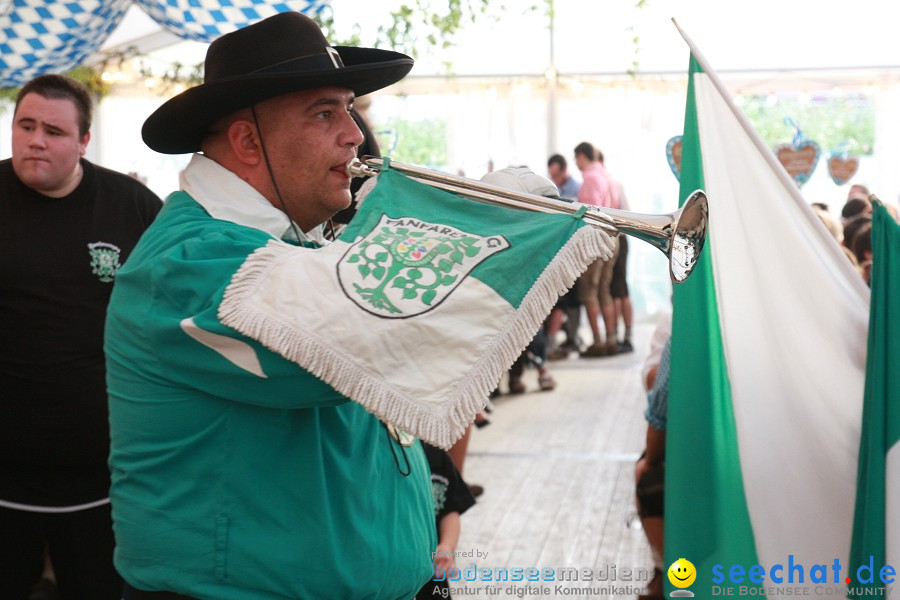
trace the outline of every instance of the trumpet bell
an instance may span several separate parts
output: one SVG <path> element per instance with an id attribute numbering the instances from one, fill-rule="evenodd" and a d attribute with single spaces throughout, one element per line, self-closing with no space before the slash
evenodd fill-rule
<path id="1" fill-rule="evenodd" d="M 708 223 L 708 204 L 706 194 L 701 190 L 697 190 L 689 196 L 676 216 L 670 249 L 668 253 L 670 266 L 670 276 L 673 282 L 680 283 L 686 280 L 696 265 L 705 243 Z"/>

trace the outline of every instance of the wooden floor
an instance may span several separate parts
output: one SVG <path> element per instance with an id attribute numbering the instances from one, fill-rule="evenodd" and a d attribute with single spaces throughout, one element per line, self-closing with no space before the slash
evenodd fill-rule
<path id="1" fill-rule="evenodd" d="M 636 597 L 652 573 L 652 559 L 633 504 L 633 465 L 643 447 L 646 424 L 643 415 L 646 402 L 639 379 L 653 325 L 635 327 L 635 352 L 606 358 L 572 358 L 551 363 L 552 374 L 559 384 L 553 392 L 538 392 L 536 370 L 526 371 L 524 379 L 529 391 L 521 395 L 503 395 L 495 400 L 491 426 L 473 431 L 464 473 L 466 480 L 486 487 L 476 505 L 463 515 L 457 565 L 462 571 L 461 581 L 450 581 L 453 598 L 504 598 L 509 597 L 578 598 Z M 484 582 L 483 569 L 491 569 L 494 581 L 505 567 L 512 579 L 514 569 L 540 568 L 540 582 Z M 577 568 L 579 581 L 560 581 L 560 568 Z M 546 569 L 554 569 L 553 581 L 545 581 Z M 583 569 L 594 569 L 590 579 L 585 580 Z"/>

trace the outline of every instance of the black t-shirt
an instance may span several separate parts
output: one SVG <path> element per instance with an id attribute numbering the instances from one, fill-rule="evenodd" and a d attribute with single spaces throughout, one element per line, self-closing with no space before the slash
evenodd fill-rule
<path id="1" fill-rule="evenodd" d="M 103 333 L 106 309 L 117 267 L 122 264 L 162 206 L 159 198 L 134 178 L 82 161 L 83 177 L 78 187 L 65 198 L 49 198 L 25 186 L 15 174 L 9 159 L 0 162 L 0 500 L 28 505 L 69 506 L 105 498 L 108 494 L 107 462 L 109 443 Z"/>
<path id="2" fill-rule="evenodd" d="M 448 513 L 457 512 L 461 514 L 475 504 L 475 500 L 466 484 L 463 480 L 447 452 L 423 442 L 422 445 L 430 467 L 435 506 L 436 525 L 439 531 L 439 524 L 442 517 Z"/>
<path id="3" fill-rule="evenodd" d="M 463 513 L 475 504 L 475 499 L 453 463 L 451 457 L 446 451 L 422 442 L 423 447 L 431 472 L 432 490 L 434 495 L 436 527 L 440 534 L 440 521 L 447 514 L 454 512 Z M 451 574 L 446 574 L 445 578 L 427 582 L 417 594 L 415 600 L 426 600 L 434 598 L 445 599 L 450 597 L 448 578 Z"/>

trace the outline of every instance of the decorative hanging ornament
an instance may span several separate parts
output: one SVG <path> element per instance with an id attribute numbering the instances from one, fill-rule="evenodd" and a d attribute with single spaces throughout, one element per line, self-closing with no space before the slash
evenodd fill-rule
<path id="1" fill-rule="evenodd" d="M 805 136 L 793 119 L 786 117 L 785 122 L 794 127 L 796 131 L 793 141 L 788 144 L 782 144 L 776 147 L 774 151 L 779 161 L 799 187 L 809 180 L 817 165 L 820 153 L 819 145 Z"/>
<path id="2" fill-rule="evenodd" d="M 680 170 L 682 154 L 682 135 L 677 135 L 668 140 L 666 147 L 666 155 L 668 164 L 676 179 L 680 181 Z"/>
<path id="3" fill-rule="evenodd" d="M 836 185 L 840 186 L 848 182 L 857 172 L 859 165 L 859 158 L 854 156 L 850 156 L 847 147 L 847 142 L 843 142 L 838 148 L 830 152 L 827 162 L 828 171 L 830 176 Z"/>

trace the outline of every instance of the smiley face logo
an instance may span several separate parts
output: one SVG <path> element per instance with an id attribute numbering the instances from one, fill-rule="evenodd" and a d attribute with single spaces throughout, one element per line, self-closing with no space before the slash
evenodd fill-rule
<path id="1" fill-rule="evenodd" d="M 693 564 L 684 558 L 680 558 L 671 564 L 668 570 L 668 578 L 672 585 L 678 588 L 686 588 L 693 584 L 696 578 L 697 573 Z"/>

